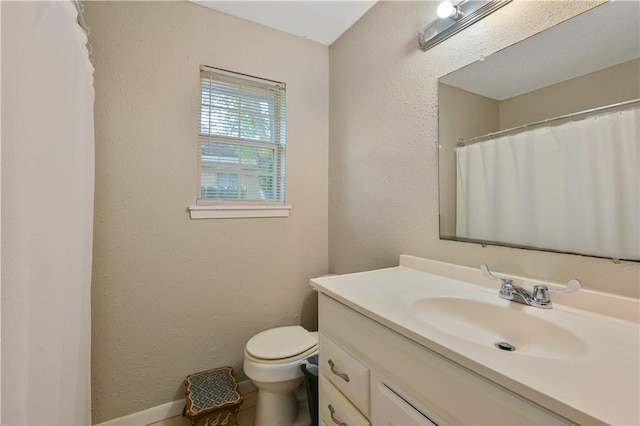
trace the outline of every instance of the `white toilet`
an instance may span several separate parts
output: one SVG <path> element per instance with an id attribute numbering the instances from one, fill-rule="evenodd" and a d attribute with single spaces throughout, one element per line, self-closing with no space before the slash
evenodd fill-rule
<path id="1" fill-rule="evenodd" d="M 244 372 L 254 383 L 258 389 L 258 396 L 256 404 L 255 426 L 273 426 L 277 425 L 290 426 L 298 423 L 299 405 L 296 395 L 296 390 L 304 380 L 304 376 L 300 368 L 301 361 L 317 353 L 318 349 L 318 339 L 317 332 L 310 332 L 300 326 L 288 326 L 269 329 L 257 334 L 246 343 L 244 354 Z M 306 413 L 305 423 L 310 425 L 308 413 Z"/>

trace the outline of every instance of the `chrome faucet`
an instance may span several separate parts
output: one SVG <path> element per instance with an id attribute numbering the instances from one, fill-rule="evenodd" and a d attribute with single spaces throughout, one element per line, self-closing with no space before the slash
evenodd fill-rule
<path id="1" fill-rule="evenodd" d="M 552 303 L 549 294 L 551 292 L 568 293 L 572 293 L 579 290 L 581 286 L 580 282 L 576 279 L 571 279 L 566 287 L 558 289 L 550 289 L 544 285 L 535 285 L 532 292 L 514 284 L 512 279 L 499 277 L 492 274 L 486 265 L 484 264 L 479 267 L 484 276 L 490 279 L 501 280 L 502 284 L 499 291 L 499 297 L 511 301 L 524 304 L 535 307 L 546 309 L 552 308 Z"/>
<path id="2" fill-rule="evenodd" d="M 549 295 L 549 291 L 546 286 L 538 285 L 534 286 L 533 294 L 532 293 L 521 287 L 514 285 L 512 280 L 508 279 L 502 279 L 502 284 L 499 293 L 499 297 L 508 300 L 540 308 L 547 309 L 553 308 Z"/>

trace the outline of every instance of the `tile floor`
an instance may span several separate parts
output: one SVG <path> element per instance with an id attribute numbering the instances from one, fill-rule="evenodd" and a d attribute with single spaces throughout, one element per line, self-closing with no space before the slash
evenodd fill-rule
<path id="1" fill-rule="evenodd" d="M 257 392 L 251 392 L 244 395 L 244 401 L 240 408 L 237 419 L 238 426 L 253 426 L 254 424 L 255 403 L 256 403 Z M 188 417 L 176 416 L 156 423 L 147 426 L 191 426 Z"/>

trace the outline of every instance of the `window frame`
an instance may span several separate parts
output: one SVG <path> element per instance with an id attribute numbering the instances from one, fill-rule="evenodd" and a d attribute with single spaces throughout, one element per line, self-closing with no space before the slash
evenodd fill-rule
<path id="1" fill-rule="evenodd" d="M 192 219 L 215 218 L 280 217 L 288 217 L 291 206 L 285 204 L 286 174 L 286 84 L 279 82 L 265 79 L 212 67 L 200 65 L 198 98 L 199 114 L 197 145 L 197 182 L 196 205 L 188 208 Z M 238 148 L 247 147 L 262 150 L 272 151 L 273 167 L 271 177 L 274 181 L 273 188 L 275 192 L 272 199 L 242 199 L 242 184 L 237 185 L 238 198 L 229 199 L 224 197 L 210 198 L 202 197 L 203 191 L 212 190 L 217 195 L 220 188 L 216 185 L 209 187 L 202 185 L 203 171 L 203 148 L 206 143 L 213 144 L 228 144 Z M 211 131 L 211 121 L 209 121 L 209 133 L 203 133 L 202 115 L 205 108 L 203 93 L 204 82 L 208 75 L 212 81 L 222 81 L 248 88 L 249 95 L 244 99 L 255 102 L 260 98 L 260 91 L 264 90 L 265 95 L 272 91 L 272 97 L 264 96 L 265 100 L 273 102 L 272 141 L 242 137 L 240 127 L 237 136 L 218 134 Z M 237 173 L 239 177 L 251 168 L 243 168 L 241 155 L 239 152 L 237 170 L 212 167 L 211 173 L 217 175 L 223 173 Z M 260 175 L 260 170 L 256 169 L 256 180 L 270 175 Z M 258 183 L 256 188 L 262 193 L 261 183 Z"/>

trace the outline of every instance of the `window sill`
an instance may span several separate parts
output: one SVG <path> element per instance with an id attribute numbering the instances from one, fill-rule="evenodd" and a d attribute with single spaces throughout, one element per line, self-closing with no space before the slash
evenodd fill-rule
<path id="1" fill-rule="evenodd" d="M 190 219 L 217 219 L 240 218 L 261 218 L 284 217 L 288 217 L 291 206 L 284 205 L 282 206 L 261 206 L 247 205 L 245 206 L 240 205 L 236 206 L 189 206 Z"/>

